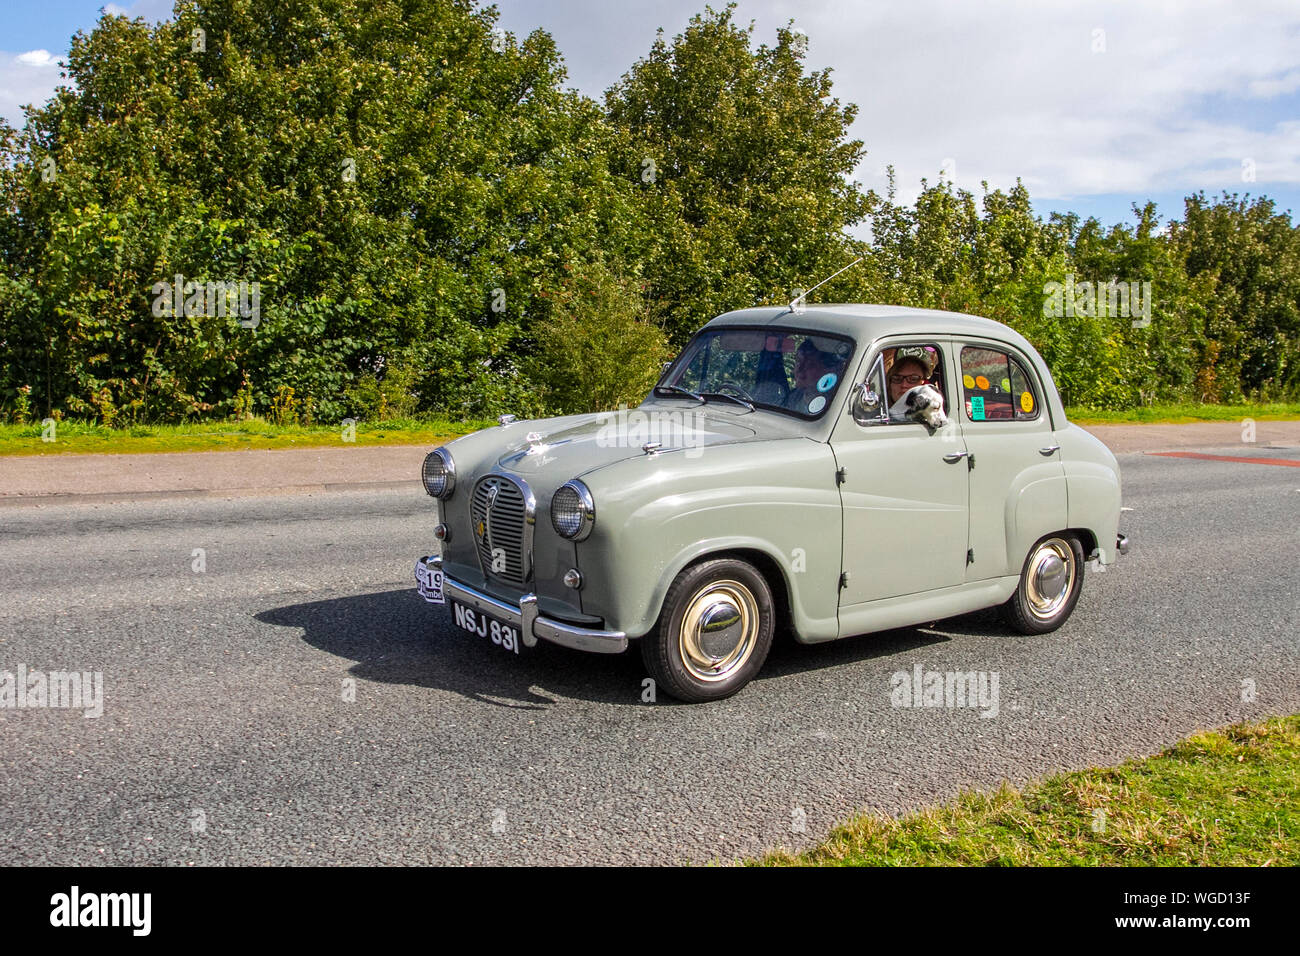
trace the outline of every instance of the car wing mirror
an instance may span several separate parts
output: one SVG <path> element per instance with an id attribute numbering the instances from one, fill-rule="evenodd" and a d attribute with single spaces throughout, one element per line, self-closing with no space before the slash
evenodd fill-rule
<path id="1" fill-rule="evenodd" d="M 851 408 L 853 417 L 858 424 L 864 425 L 873 424 L 884 420 L 884 406 L 882 397 L 866 382 L 855 384 L 851 398 Z"/>

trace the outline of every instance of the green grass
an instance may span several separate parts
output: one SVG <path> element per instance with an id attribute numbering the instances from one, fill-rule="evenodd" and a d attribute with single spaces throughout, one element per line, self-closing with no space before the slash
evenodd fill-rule
<path id="1" fill-rule="evenodd" d="M 54 442 L 43 442 L 41 425 L 0 425 L 0 455 L 43 455 L 75 453 L 135 453 L 345 446 L 341 426 L 281 426 L 256 419 L 251 421 L 139 426 L 118 429 L 71 421 L 57 423 Z M 355 430 L 355 445 L 436 444 L 491 424 L 486 421 L 455 422 L 443 419 L 417 420 L 406 419 L 376 423 L 357 423 Z"/>
<path id="2" fill-rule="evenodd" d="M 0 424 L 0 455 L 41 455 L 75 453 L 135 453 L 334 446 L 343 444 L 340 426 L 280 426 L 256 419 L 244 422 L 219 422 L 110 428 L 82 422 L 68 421 L 58 423 L 55 442 L 42 442 L 40 424 L 25 425 Z M 1202 421 L 1280 420 L 1300 419 L 1300 402 L 1247 405 L 1163 405 L 1117 411 L 1073 407 L 1066 409 L 1070 421 L 1082 425 L 1136 423 L 1182 423 Z M 494 424 L 486 420 L 457 421 L 437 418 L 419 420 L 407 419 L 378 423 L 358 423 L 355 435 L 357 445 L 434 444 Z"/>
<path id="3" fill-rule="evenodd" d="M 1300 715 L 1196 734 L 1161 754 L 1115 767 L 1056 775 L 1017 790 L 1005 784 L 995 793 L 967 793 L 946 805 L 896 819 L 865 815 L 838 829 L 823 844 L 797 857 L 781 850 L 753 863 L 761 865 L 974 865 L 1036 866 L 1047 865 L 1233 866 L 1300 865 Z M 1104 820 L 1104 827 L 1094 830 L 1094 820 Z"/>
<path id="4" fill-rule="evenodd" d="M 1073 423 L 1085 426 L 1095 424 L 1184 423 L 1208 421 L 1231 421 L 1238 422 L 1247 417 L 1257 420 L 1283 420 L 1300 419 L 1300 403 L 1271 403 L 1267 404 L 1221 405 L 1191 404 L 1158 405 L 1114 411 L 1079 407 L 1066 407 L 1067 417 Z"/>

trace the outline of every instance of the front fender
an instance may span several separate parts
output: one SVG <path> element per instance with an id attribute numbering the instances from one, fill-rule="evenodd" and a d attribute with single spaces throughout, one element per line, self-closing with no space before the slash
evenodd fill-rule
<path id="1" fill-rule="evenodd" d="M 679 454 L 640 457 L 615 464 L 583 477 L 595 498 L 597 518 L 591 537 L 577 546 L 579 569 L 583 574 L 582 608 L 632 637 L 641 637 L 654 627 L 670 584 L 686 566 L 708 555 L 737 550 L 761 552 L 779 570 L 789 598 L 795 633 L 804 639 L 836 635 L 842 527 L 841 505 L 834 479 L 834 460 L 827 445 L 805 439 L 714 447 L 692 461 Z"/>

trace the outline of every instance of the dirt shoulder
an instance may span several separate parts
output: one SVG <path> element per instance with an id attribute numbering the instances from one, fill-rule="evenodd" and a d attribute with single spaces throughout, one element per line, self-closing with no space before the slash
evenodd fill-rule
<path id="1" fill-rule="evenodd" d="M 414 490 L 420 487 L 420 466 L 429 448 L 421 445 L 224 451 L 147 454 L 73 454 L 47 457 L 15 456 L 0 458 L 0 502 L 26 500 L 91 499 L 108 500 L 162 496 L 199 496 L 321 492 L 408 482 Z"/>
<path id="2" fill-rule="evenodd" d="M 1255 441 L 1253 445 L 1243 441 L 1243 429 L 1241 423 L 1234 421 L 1222 422 L 1202 422 L 1179 424 L 1133 424 L 1084 426 L 1086 430 L 1102 440 L 1115 454 L 1138 453 L 1205 448 L 1240 448 L 1244 451 L 1269 445 L 1284 446 L 1300 445 L 1300 421 L 1260 421 L 1255 424 Z"/>
<path id="3" fill-rule="evenodd" d="M 406 486 L 418 491 L 420 466 L 428 448 L 422 445 L 400 445 L 147 454 L 74 454 L 55 456 L 0 456 L 0 503 L 125 500 L 163 496 L 223 496 L 257 494 L 310 493 Z M 1242 441 L 1242 428 L 1238 422 L 1211 422 L 1165 425 L 1097 425 L 1086 428 L 1119 454 L 1199 448 L 1240 448 L 1244 451 L 1282 445 L 1300 446 L 1300 421 L 1258 421 L 1254 446 Z"/>

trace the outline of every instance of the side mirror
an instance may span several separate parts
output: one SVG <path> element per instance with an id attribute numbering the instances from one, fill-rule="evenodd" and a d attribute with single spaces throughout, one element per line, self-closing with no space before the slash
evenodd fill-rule
<path id="1" fill-rule="evenodd" d="M 864 425 L 876 423 L 883 420 L 883 401 L 881 396 L 865 382 L 855 384 L 851 398 L 851 409 L 853 417 L 858 424 Z"/>

